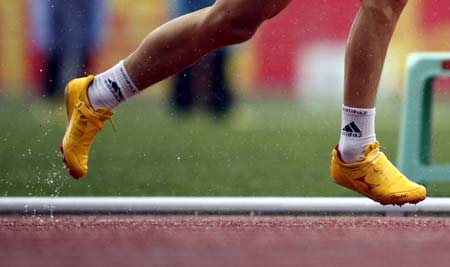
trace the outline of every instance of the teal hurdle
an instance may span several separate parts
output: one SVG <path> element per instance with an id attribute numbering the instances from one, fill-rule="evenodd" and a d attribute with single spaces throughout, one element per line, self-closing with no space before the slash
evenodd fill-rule
<path id="1" fill-rule="evenodd" d="M 432 89 L 434 80 L 438 77 L 450 76 L 450 53 L 413 53 L 408 57 L 407 64 L 407 77 L 404 101 L 402 124 L 400 130 L 400 135 L 398 157 L 398 168 L 409 178 L 415 181 L 424 183 L 429 182 L 446 181 L 450 181 L 450 165 L 436 165 L 432 163 L 431 154 L 431 142 L 432 104 L 433 94 Z"/>

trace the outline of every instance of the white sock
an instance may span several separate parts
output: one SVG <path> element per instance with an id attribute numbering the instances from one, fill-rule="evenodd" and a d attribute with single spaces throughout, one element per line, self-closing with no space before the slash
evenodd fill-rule
<path id="1" fill-rule="evenodd" d="M 125 68 L 123 60 L 110 69 L 96 76 L 95 77 L 87 92 L 90 103 L 95 110 L 101 107 L 111 110 L 115 108 L 121 103 L 125 101 L 129 98 L 139 93 L 138 89 L 131 80 Z"/>
<path id="2" fill-rule="evenodd" d="M 363 156 L 366 146 L 376 142 L 375 125 L 375 118 L 376 108 L 366 109 L 347 107 L 343 105 L 342 112 L 342 127 L 340 139 L 338 147 L 342 160 L 347 163 L 350 163 L 358 161 L 360 156 Z"/>

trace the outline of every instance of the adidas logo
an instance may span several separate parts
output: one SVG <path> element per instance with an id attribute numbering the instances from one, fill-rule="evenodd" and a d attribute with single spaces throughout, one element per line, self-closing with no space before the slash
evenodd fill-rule
<path id="1" fill-rule="evenodd" d="M 354 122 L 352 122 L 348 124 L 342 129 L 342 135 L 349 137 L 354 137 L 358 138 L 362 137 L 362 133 L 360 129 L 358 127 Z"/>
<path id="2" fill-rule="evenodd" d="M 113 95 L 118 102 L 122 102 L 124 99 L 123 93 L 122 93 L 121 89 L 116 82 L 109 79 L 104 81 L 107 87 Z"/>

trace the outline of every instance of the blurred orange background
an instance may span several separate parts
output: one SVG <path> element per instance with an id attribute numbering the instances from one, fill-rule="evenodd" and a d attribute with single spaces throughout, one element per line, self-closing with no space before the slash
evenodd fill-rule
<path id="1" fill-rule="evenodd" d="M 228 69 L 235 88 L 245 95 L 282 95 L 290 97 L 300 95 L 310 90 L 323 90 L 342 82 L 343 54 L 346 40 L 353 18 L 360 4 L 360 0 L 336 1 L 319 0 L 315 1 L 294 0 L 290 7 L 277 17 L 266 23 L 252 41 L 235 49 Z M 381 87 L 394 94 L 402 91 L 406 58 L 409 53 L 419 51 L 444 51 L 449 49 L 450 27 L 450 0 L 417 0 L 409 2 L 393 40 L 389 53 Z M 42 71 L 39 64 L 39 56 L 34 49 L 28 26 L 29 21 L 26 0 L 0 2 L 0 89 L 15 91 L 21 89 L 32 90 Z M 97 72 L 109 67 L 130 53 L 150 31 L 168 19 L 171 8 L 170 1 L 158 0 L 109 0 L 108 2 L 110 16 L 107 39 L 103 42 L 103 48 L 95 56 L 92 72 Z M 111 37 L 127 36 L 114 43 Z M 165 88 L 167 84 L 161 83 L 158 87 Z"/>

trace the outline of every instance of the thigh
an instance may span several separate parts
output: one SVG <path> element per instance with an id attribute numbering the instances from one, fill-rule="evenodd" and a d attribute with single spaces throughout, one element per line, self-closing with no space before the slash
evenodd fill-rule
<path id="1" fill-rule="evenodd" d="M 251 18 L 262 19 L 268 19 L 276 15 L 286 7 L 292 0 L 217 0 L 213 6 L 213 8 L 223 11 L 236 13 L 240 15 L 247 16 Z"/>
<path id="2" fill-rule="evenodd" d="M 384 10 L 388 12 L 396 12 L 403 9 L 406 4 L 407 4 L 408 0 L 361 0 L 363 6 L 366 7 L 375 8 L 379 10 Z"/>
<path id="3" fill-rule="evenodd" d="M 178 15 L 182 15 L 190 13 L 213 5 L 215 1 L 213 0 L 177 0 L 179 1 L 175 1 L 176 6 Z"/>

